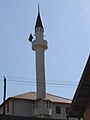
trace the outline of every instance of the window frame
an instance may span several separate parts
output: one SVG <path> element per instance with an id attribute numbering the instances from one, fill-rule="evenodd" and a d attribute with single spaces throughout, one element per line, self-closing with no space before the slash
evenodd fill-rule
<path id="1" fill-rule="evenodd" d="M 61 106 L 56 106 L 56 114 L 61 114 Z"/>
<path id="2" fill-rule="evenodd" d="M 65 109 L 66 111 L 66 115 L 68 113 L 69 107 L 66 107 Z"/>

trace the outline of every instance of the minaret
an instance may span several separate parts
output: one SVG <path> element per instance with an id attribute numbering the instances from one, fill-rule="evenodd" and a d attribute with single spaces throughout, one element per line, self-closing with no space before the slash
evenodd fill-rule
<path id="1" fill-rule="evenodd" d="M 35 39 L 32 43 L 32 50 L 34 50 L 36 54 L 35 53 L 36 57 L 36 80 L 37 94 L 37 99 L 44 99 L 46 97 L 46 93 L 45 80 L 45 68 L 44 55 L 44 51 L 48 48 L 47 43 L 46 39 L 45 41 L 44 38 L 44 28 L 42 23 L 39 9 L 39 4 L 38 6 L 38 13 L 36 22 L 35 27 Z"/>

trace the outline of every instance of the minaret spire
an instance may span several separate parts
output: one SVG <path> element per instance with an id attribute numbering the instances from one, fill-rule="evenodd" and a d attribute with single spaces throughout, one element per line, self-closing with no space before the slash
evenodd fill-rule
<path id="1" fill-rule="evenodd" d="M 38 3 L 38 14 L 35 26 L 35 30 L 38 26 L 39 27 L 43 28 L 43 26 L 40 14 L 40 8 Z"/>

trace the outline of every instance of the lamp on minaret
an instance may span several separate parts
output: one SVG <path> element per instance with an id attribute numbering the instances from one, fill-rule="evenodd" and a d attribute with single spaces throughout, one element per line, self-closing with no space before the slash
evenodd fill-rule
<path id="1" fill-rule="evenodd" d="M 39 8 L 39 4 L 38 7 L 38 13 L 36 22 L 35 27 L 35 39 L 32 43 L 32 50 L 34 50 L 36 54 L 36 80 L 37 94 L 37 99 L 42 99 L 46 97 L 46 93 L 45 78 L 45 69 L 44 56 L 44 52 L 48 47 L 47 46 L 47 42 L 48 41 L 44 40 L 43 33 L 44 35 L 44 30 L 43 25 L 41 19 Z"/>

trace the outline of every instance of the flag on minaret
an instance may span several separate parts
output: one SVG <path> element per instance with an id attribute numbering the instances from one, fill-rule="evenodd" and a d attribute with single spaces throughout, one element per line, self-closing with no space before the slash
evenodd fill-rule
<path id="1" fill-rule="evenodd" d="M 33 37 L 31 33 L 28 39 L 31 43 L 32 41 Z"/>

